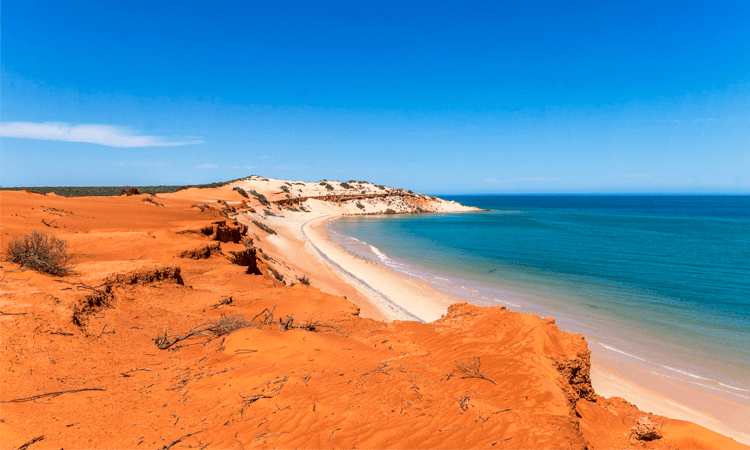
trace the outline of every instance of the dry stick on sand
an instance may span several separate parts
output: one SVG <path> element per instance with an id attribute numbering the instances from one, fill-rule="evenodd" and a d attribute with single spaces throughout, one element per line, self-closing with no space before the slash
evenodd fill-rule
<path id="1" fill-rule="evenodd" d="M 63 394 L 70 393 L 86 391 L 106 391 L 106 388 L 82 388 L 78 389 L 75 389 L 63 391 L 52 392 L 40 394 L 34 396 L 16 399 L 5 401 L 0 401 L 0 403 L 17 403 L 31 401 L 41 398 L 48 397 L 55 397 Z"/>
<path id="2" fill-rule="evenodd" d="M 199 433 L 203 432 L 205 430 L 201 430 L 196 432 L 185 435 L 177 439 L 168 445 L 164 445 L 160 450 L 168 450 L 172 448 L 172 447 L 188 437 L 192 436 Z"/>
<path id="3" fill-rule="evenodd" d="M 491 382 L 496 385 L 498 384 L 480 370 L 481 363 L 480 358 L 476 356 L 471 356 L 469 365 L 467 364 L 456 361 L 454 370 L 447 376 L 446 380 L 448 380 L 458 373 L 464 375 L 459 378 L 474 378 L 483 379 Z"/>
<path id="4" fill-rule="evenodd" d="M 24 450 L 28 449 L 29 446 L 46 438 L 42 435 L 32 439 L 18 447 L 18 449 L 16 450 Z"/>
<path id="5" fill-rule="evenodd" d="M 175 337 L 171 340 L 167 338 L 167 330 L 165 329 L 163 337 L 157 337 L 154 340 L 158 348 L 163 350 L 171 347 L 177 343 L 194 337 L 209 336 L 209 341 L 217 337 L 223 336 L 242 328 L 250 327 L 253 323 L 245 321 L 242 315 L 227 316 L 222 315 L 220 320 L 213 322 L 208 322 L 198 326 L 182 336 Z"/>
<path id="6" fill-rule="evenodd" d="M 121 375 L 125 377 L 131 377 L 130 373 L 140 371 L 151 371 L 151 369 L 149 368 L 144 367 L 140 368 L 136 368 L 125 372 L 121 372 Z"/>
<path id="7" fill-rule="evenodd" d="M 55 219 L 48 223 L 43 219 L 42 219 L 41 222 L 48 227 L 57 228 L 59 229 L 60 227 L 57 223 Z"/>
<path id="8" fill-rule="evenodd" d="M 263 324 L 267 324 L 273 322 L 273 318 L 275 309 L 276 309 L 276 305 L 274 305 L 274 306 L 270 311 L 266 308 L 253 318 L 250 322 L 254 322 L 254 320 L 265 313 L 266 313 L 262 322 Z"/>

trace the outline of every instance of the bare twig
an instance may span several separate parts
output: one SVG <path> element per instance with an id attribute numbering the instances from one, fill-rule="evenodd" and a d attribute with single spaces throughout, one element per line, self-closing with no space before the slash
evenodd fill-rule
<path id="1" fill-rule="evenodd" d="M 229 316 L 222 315 L 220 320 L 213 322 L 209 322 L 202 324 L 183 335 L 174 338 L 170 340 L 167 336 L 167 330 L 164 331 L 164 335 L 156 338 L 154 340 L 158 348 L 163 350 L 171 347 L 177 343 L 194 337 L 209 336 L 209 341 L 217 337 L 223 336 L 239 329 L 251 326 L 251 322 L 246 322 L 243 316 L 239 315 Z"/>
<path id="2" fill-rule="evenodd" d="M 332 429 L 330 437 L 323 443 L 330 442 L 328 441 L 332 440 L 333 436 L 336 431 L 341 430 L 341 428 L 337 428 L 333 430 Z"/>
<path id="3" fill-rule="evenodd" d="M 203 432 L 205 430 L 201 430 L 196 432 L 187 434 L 177 439 L 168 445 L 164 445 L 160 450 L 168 450 L 172 448 L 172 447 L 188 437 L 192 436 L 199 433 Z"/>
<path id="4" fill-rule="evenodd" d="M 491 382 L 496 385 L 498 384 L 480 370 L 481 363 L 480 358 L 476 356 L 472 356 L 469 363 L 467 364 L 456 361 L 454 370 L 448 375 L 446 380 L 448 380 L 456 374 L 461 374 L 460 378 L 474 378 L 483 379 Z"/>
<path id="5" fill-rule="evenodd" d="M 270 311 L 266 308 L 253 318 L 250 322 L 254 322 L 256 318 L 257 318 L 266 313 L 262 322 L 263 324 L 267 324 L 273 322 L 273 318 L 274 312 L 276 308 L 276 304 Z"/>
<path id="6" fill-rule="evenodd" d="M 29 446 L 46 438 L 42 435 L 34 438 L 25 443 L 20 446 L 19 446 L 17 450 L 24 450 L 28 449 Z"/>
<path id="7" fill-rule="evenodd" d="M 289 433 L 286 431 L 281 431 L 283 432 L 279 432 L 268 434 L 262 434 L 254 438 L 253 441 L 257 441 L 263 439 L 276 435 L 284 433 Z"/>
<path id="8" fill-rule="evenodd" d="M 0 315 L 25 315 L 28 313 L 24 312 L 20 313 L 15 313 L 0 311 Z"/>
<path id="9" fill-rule="evenodd" d="M 132 369 L 128 371 L 124 372 L 121 373 L 122 376 L 127 377 L 131 377 L 130 373 L 140 371 L 151 371 L 151 369 L 149 368 L 144 367 L 142 368 L 138 368 Z"/>
<path id="10" fill-rule="evenodd" d="M 50 222 L 49 223 L 44 220 L 46 219 L 41 219 L 41 222 L 45 225 L 49 227 L 55 228 L 59 229 L 60 227 L 57 223 L 55 219 Z"/>
<path id="11" fill-rule="evenodd" d="M 63 391 L 59 391 L 40 394 L 34 396 L 16 399 L 5 401 L 0 401 L 0 403 L 17 403 L 31 401 L 41 398 L 48 397 L 55 397 L 63 394 L 70 393 L 85 391 L 106 391 L 106 388 L 82 388 L 78 389 L 75 389 Z"/>

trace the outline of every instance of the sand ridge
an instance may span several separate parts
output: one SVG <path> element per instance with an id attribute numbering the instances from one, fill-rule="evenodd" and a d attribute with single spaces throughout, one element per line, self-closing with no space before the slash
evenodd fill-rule
<path id="1" fill-rule="evenodd" d="M 422 322 L 394 320 L 311 252 L 310 245 L 320 246 L 325 239 L 315 237 L 315 222 L 342 213 L 461 209 L 459 205 L 418 196 L 371 199 L 363 211 L 357 204 L 368 200 L 325 201 L 308 200 L 299 205 L 310 212 L 287 210 L 228 187 L 145 197 L 69 198 L 17 192 L 1 192 L 2 242 L 35 228 L 69 240 L 77 263 L 71 277 L 52 277 L 2 262 L 0 310 L 0 402 L 0 448 L 16 448 L 30 441 L 29 448 L 345 448 L 748 448 L 697 425 L 648 414 L 621 399 L 598 397 L 591 387 L 589 354 L 584 337 L 561 332 L 553 321 L 499 307 L 414 302 L 417 315 L 437 305 L 443 312 Z M 241 190 L 256 192 L 272 202 L 287 183 L 259 180 L 246 181 Z M 630 431 L 644 417 L 661 426 L 662 439 L 641 442 Z M 243 234 L 241 242 L 222 242 L 203 231 L 219 221 Z M 92 302 L 93 289 L 108 291 L 102 302 Z M 330 191 L 319 183 L 298 194 Z M 195 251 L 218 243 L 219 251 Z M 261 229 L 253 221 L 264 224 L 277 234 Z M 58 228 L 41 224 L 55 219 Z M 186 340 L 174 339 L 202 330 Z"/>

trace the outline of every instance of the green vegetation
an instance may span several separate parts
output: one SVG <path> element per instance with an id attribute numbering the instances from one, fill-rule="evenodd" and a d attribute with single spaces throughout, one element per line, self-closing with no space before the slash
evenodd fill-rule
<path id="1" fill-rule="evenodd" d="M 250 193 L 251 194 L 264 206 L 269 206 L 271 205 L 264 195 L 261 194 L 254 190 L 251 190 Z"/>
<path id="2" fill-rule="evenodd" d="M 237 191 L 240 195 L 246 198 L 250 198 L 249 197 L 246 191 L 243 189 L 239 187 L 234 187 L 233 190 Z"/>
<path id="3" fill-rule="evenodd" d="M 254 224 L 262 230 L 272 235 L 277 235 L 277 232 L 271 228 L 261 222 L 254 220 L 252 220 L 253 225 Z"/>
<path id="4" fill-rule="evenodd" d="M 0 190 L 20 191 L 25 190 L 36 193 L 45 194 L 50 192 L 61 196 L 70 197 L 93 196 L 114 196 L 121 195 L 133 192 L 144 194 L 171 193 L 190 188 L 215 188 L 224 186 L 237 181 L 247 180 L 253 176 L 228 181 L 205 184 L 183 185 L 134 186 L 64 186 L 52 187 L 48 186 L 38 187 L 0 187 Z"/>
<path id="5" fill-rule="evenodd" d="M 68 247 L 67 242 L 52 235 L 48 235 L 34 230 L 32 233 L 12 238 L 8 245 L 6 252 L 7 260 L 19 264 L 24 267 L 40 272 L 58 276 L 68 275 L 72 268 L 70 263 L 71 257 L 68 253 Z"/>
<path id="6" fill-rule="evenodd" d="M 340 183 L 341 187 L 345 189 L 351 189 L 351 186 L 347 183 L 345 182 L 341 182 L 343 183 Z"/>
<path id="7" fill-rule="evenodd" d="M 284 192 L 287 193 L 291 192 L 290 191 L 289 187 L 285 185 L 282 185 L 280 189 Z"/>
<path id="8" fill-rule="evenodd" d="M 304 285 L 306 286 L 310 286 L 310 281 L 307 275 L 304 275 L 303 277 L 299 279 L 299 282 Z"/>

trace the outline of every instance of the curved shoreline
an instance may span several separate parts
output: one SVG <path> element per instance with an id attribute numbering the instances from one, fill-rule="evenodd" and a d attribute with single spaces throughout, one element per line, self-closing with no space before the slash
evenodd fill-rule
<path id="1" fill-rule="evenodd" d="M 606 356 L 592 352 L 592 382 L 597 393 L 605 397 L 622 397 L 642 408 L 650 410 L 659 414 L 696 423 L 744 443 L 750 443 L 750 434 L 737 428 L 733 428 L 719 418 L 732 416 L 725 411 L 732 410 L 744 417 L 747 413 L 741 405 L 732 403 L 722 398 L 697 393 L 647 372 L 635 366 L 620 361 L 608 360 Z M 352 256 L 348 255 L 340 244 L 333 242 L 326 236 L 327 248 L 348 256 L 352 260 L 356 259 Z M 337 216 L 313 219 L 305 223 L 305 228 L 316 224 L 321 226 Z M 378 262 L 373 263 L 390 272 L 389 278 L 408 277 Z M 344 269 L 340 263 L 335 265 L 354 279 L 358 280 L 356 268 L 351 271 Z M 311 243 L 320 257 L 328 259 L 326 251 Z M 430 287 L 434 291 L 449 295 L 455 302 L 462 301 L 436 288 Z M 697 394 L 702 397 L 698 401 Z"/>
<path id="2" fill-rule="evenodd" d="M 346 269 L 336 262 L 327 254 L 321 250 L 309 236 L 309 229 L 313 224 L 313 222 L 322 222 L 318 225 L 324 226 L 326 222 L 336 218 L 338 216 L 324 216 L 310 219 L 303 223 L 300 230 L 305 243 L 312 249 L 314 254 L 331 267 L 338 275 L 343 277 L 359 291 L 378 309 L 390 320 L 412 320 L 420 322 L 425 321 L 407 311 L 404 307 L 395 302 L 386 295 L 372 287 L 365 281 Z"/>

